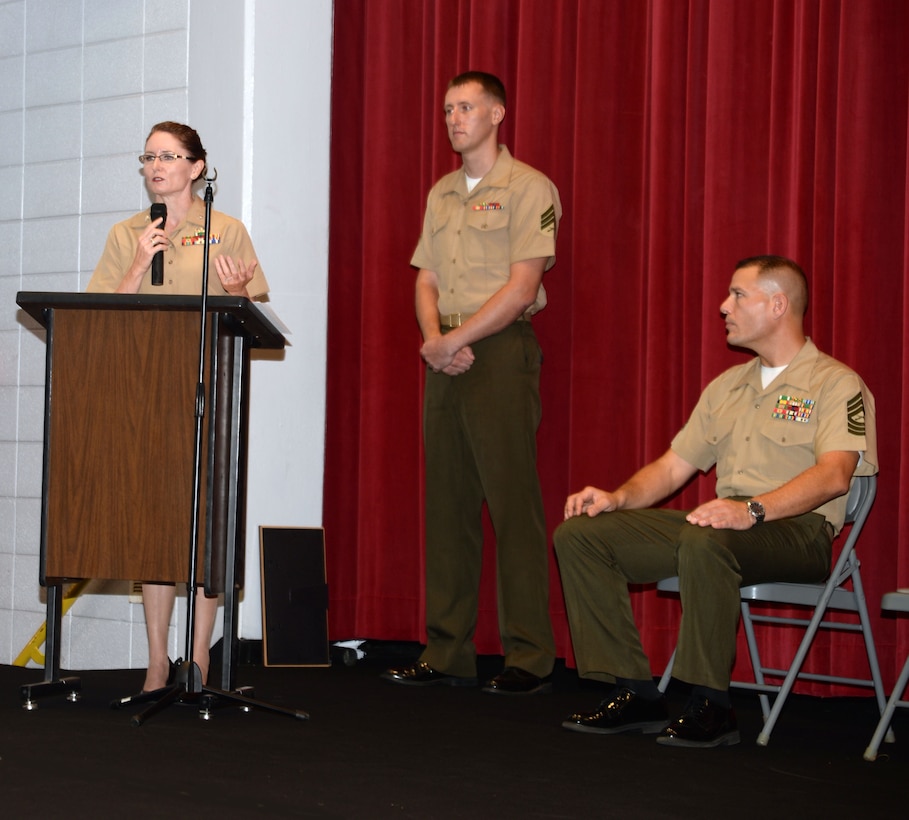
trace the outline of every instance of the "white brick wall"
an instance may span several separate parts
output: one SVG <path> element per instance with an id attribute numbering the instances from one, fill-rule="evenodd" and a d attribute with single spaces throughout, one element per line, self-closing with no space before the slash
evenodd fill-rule
<path id="1" fill-rule="evenodd" d="M 241 607 L 241 637 L 259 637 L 257 525 L 320 526 L 323 443 L 304 431 L 324 428 L 324 348 L 327 271 L 328 130 L 330 87 L 331 0 L 87 0 L 0 0 L 0 663 L 11 663 L 43 622 L 46 602 L 38 580 L 45 351 L 43 333 L 14 304 L 17 291 L 83 291 L 112 224 L 149 205 L 136 157 L 152 124 L 168 118 L 190 123 L 198 129 L 213 161 L 222 171 L 215 207 L 246 220 L 271 285 L 273 308 L 291 328 L 293 345 L 282 362 L 254 362 L 245 600 Z M 142 607 L 128 602 L 126 584 L 96 581 L 64 619 L 61 662 L 64 669 L 144 667 L 146 648 Z M 312 136 L 311 167 L 298 170 L 300 184 L 311 196 L 290 200 L 275 219 L 276 190 L 284 196 L 287 169 L 284 158 L 303 132 Z M 288 227 L 304 225 L 310 266 L 304 286 L 297 277 L 300 231 Z M 170 637 L 174 657 L 183 654 L 182 591 Z M 284 83 L 287 73 L 321 79 L 319 83 Z M 251 73 L 261 79 L 253 107 Z M 300 30 L 311 38 L 306 50 L 298 48 Z M 255 113 L 266 122 L 257 134 L 252 125 Z M 323 120 L 322 129 L 312 127 L 314 113 Z"/>
<path id="2" fill-rule="evenodd" d="M 153 2 L 149 0 L 0 0 L 0 215 L 0 517 L 0 662 L 12 662 L 43 621 L 46 600 L 38 582 L 45 356 L 43 333 L 14 305 L 17 290 L 83 291 L 112 223 L 144 207 L 148 202 L 136 159 L 150 125 L 163 118 L 187 120 L 189 1 Z M 93 595 L 84 595 L 64 621 L 63 668 L 143 665 L 146 653 L 141 608 L 128 603 L 125 584 L 93 582 Z"/>

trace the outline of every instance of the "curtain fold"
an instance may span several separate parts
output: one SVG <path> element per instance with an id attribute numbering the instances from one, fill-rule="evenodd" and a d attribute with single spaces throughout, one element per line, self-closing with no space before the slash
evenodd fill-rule
<path id="1" fill-rule="evenodd" d="M 333 76 L 327 442 L 324 503 L 332 639 L 423 640 L 422 366 L 413 307 L 413 254 L 429 187 L 459 163 L 447 140 L 441 104 L 448 79 L 466 69 L 489 70 L 503 78 L 510 98 L 501 136 L 515 156 L 542 170 L 557 183 L 565 209 L 554 267 L 545 278 L 550 304 L 534 321 L 544 350 L 539 465 L 549 530 L 559 523 L 564 496 L 588 483 L 612 487 L 666 448 L 708 380 L 748 355 L 726 347 L 718 309 L 737 259 L 767 251 L 793 257 L 805 267 L 812 288 L 808 331 L 821 348 L 858 370 L 876 395 L 881 459 L 880 493 L 859 548 L 885 678 L 895 678 L 895 644 L 908 642 L 909 625 L 877 616 L 881 593 L 909 583 L 908 515 L 899 491 L 909 455 L 908 320 L 909 58 L 903 42 L 909 27 L 909 6 L 899 0 L 639 0 L 336 0 Z M 642 589 L 634 601 L 646 648 L 658 673 L 675 643 L 679 604 Z M 492 530 L 489 543 L 476 641 L 480 652 L 498 654 Z M 551 607 L 560 656 L 572 658 L 557 569 L 552 561 Z M 690 507 L 713 492 L 713 474 L 698 478 L 667 504 Z M 848 636 L 829 636 L 837 657 L 861 667 L 863 649 Z M 830 661 L 820 654 L 809 659 L 815 669 Z"/>

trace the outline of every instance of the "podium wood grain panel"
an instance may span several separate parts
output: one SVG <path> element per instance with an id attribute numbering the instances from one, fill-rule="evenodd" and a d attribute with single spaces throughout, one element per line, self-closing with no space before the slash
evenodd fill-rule
<path id="1" fill-rule="evenodd" d="M 47 515 L 46 576 L 53 578 L 102 578 L 153 581 L 186 581 L 191 522 L 196 383 L 198 379 L 198 315 L 191 312 L 131 311 L 87 311 L 57 310 L 54 320 L 50 400 L 56 410 L 50 413 L 49 434 L 51 445 L 47 477 Z"/>

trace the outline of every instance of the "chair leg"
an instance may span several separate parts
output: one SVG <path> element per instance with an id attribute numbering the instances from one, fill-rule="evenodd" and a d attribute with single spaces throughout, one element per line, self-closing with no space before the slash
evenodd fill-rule
<path id="1" fill-rule="evenodd" d="M 866 649 L 867 656 L 871 673 L 871 677 L 880 713 L 882 717 L 887 706 L 887 702 L 883 687 L 876 650 L 871 629 L 871 624 L 858 565 L 852 577 L 854 594 Z M 887 729 L 886 742 L 891 743 L 896 742 L 892 730 Z"/>
<path id="2" fill-rule="evenodd" d="M 889 729 L 897 705 L 901 703 L 901 697 L 909 681 L 909 656 L 906 661 L 893 691 L 885 707 L 882 712 L 881 717 L 871 740 L 863 755 L 864 759 L 868 761 L 876 760 L 879 747 L 884 737 L 885 733 L 888 734 L 888 742 L 893 742 L 892 733 Z"/>
<path id="3" fill-rule="evenodd" d="M 776 722 L 800 672 L 805 659 L 827 610 L 828 605 L 833 592 L 833 587 L 828 585 L 818 601 L 813 615 L 809 623 L 785 678 L 773 702 L 772 707 L 763 728 L 758 737 L 757 744 L 761 746 L 768 745 L 770 737 Z"/>
<path id="4" fill-rule="evenodd" d="M 761 685 L 765 685 L 765 679 L 763 673 L 763 669 L 753 624 L 751 617 L 750 606 L 744 599 L 741 604 L 742 621 L 748 647 L 755 683 Z M 766 724 L 770 709 L 769 699 L 766 693 L 760 692 L 759 697 L 763 718 Z"/>
<path id="5" fill-rule="evenodd" d="M 672 673 L 676 651 L 674 650 L 666 666 L 662 676 L 658 684 L 658 688 L 661 693 L 665 693 L 669 683 Z"/>

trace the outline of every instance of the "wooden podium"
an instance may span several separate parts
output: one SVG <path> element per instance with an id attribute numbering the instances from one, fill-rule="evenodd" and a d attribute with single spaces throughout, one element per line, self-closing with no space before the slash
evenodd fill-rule
<path id="1" fill-rule="evenodd" d="M 47 588 L 47 631 L 44 681 L 21 692 L 28 701 L 39 694 L 79 691 L 79 679 L 59 677 L 62 583 L 93 578 L 185 583 L 190 572 L 190 545 L 198 544 L 196 582 L 210 594 L 224 593 L 222 689 L 234 687 L 238 598 L 245 541 L 245 482 L 248 424 L 250 349 L 283 349 L 286 339 L 257 305 L 244 297 L 208 297 L 204 389 L 199 384 L 201 296 L 186 296 L 19 292 L 16 302 L 47 330 L 45 420 L 39 583 Z M 194 494 L 196 432 L 199 413 L 202 417 L 201 485 Z"/>

